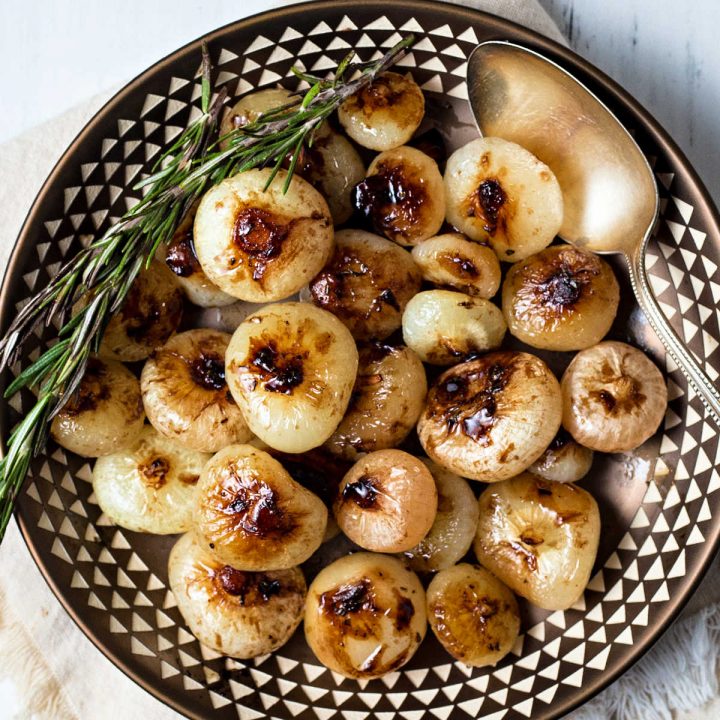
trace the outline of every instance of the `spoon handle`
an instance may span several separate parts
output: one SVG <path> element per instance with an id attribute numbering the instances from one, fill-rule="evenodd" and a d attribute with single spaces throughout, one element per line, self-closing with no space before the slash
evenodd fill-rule
<path id="1" fill-rule="evenodd" d="M 693 356 L 688 348 L 668 322 L 651 290 L 645 264 L 645 243 L 631 256 L 626 256 L 631 282 L 637 301 L 652 327 L 666 349 L 710 413 L 716 424 L 720 427 L 720 393 L 699 363 Z"/>

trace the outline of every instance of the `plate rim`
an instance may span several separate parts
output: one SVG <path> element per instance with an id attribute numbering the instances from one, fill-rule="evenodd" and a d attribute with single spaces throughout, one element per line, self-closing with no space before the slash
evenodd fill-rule
<path id="1" fill-rule="evenodd" d="M 486 11 L 438 0 L 399 0 L 408 9 L 453 14 L 471 24 L 478 21 L 499 31 L 498 40 L 507 39 L 502 33 L 508 29 L 524 39 L 513 40 L 547 55 L 581 79 L 601 88 L 599 97 L 609 94 L 614 102 L 631 111 L 672 161 L 683 169 L 698 195 L 698 199 L 720 239 L 720 213 L 701 178 L 684 153 L 658 120 L 623 87 L 590 62 L 569 48 L 525 26 Z M 12 301 L 10 289 L 30 239 L 30 230 L 43 206 L 43 202 L 56 183 L 57 177 L 90 132 L 150 75 L 159 72 L 179 55 L 199 48 L 203 40 L 209 44 L 228 32 L 245 30 L 252 25 L 284 20 L 308 10 L 340 10 L 353 8 L 350 0 L 310 0 L 305 2 L 266 10 L 225 24 L 178 47 L 141 71 L 107 100 L 83 126 L 62 153 L 38 191 L 28 210 L 12 249 L 0 285 L 0 326 L 5 330 Z M 686 592 L 675 600 L 670 600 L 644 643 L 622 660 L 616 669 L 600 676 L 592 685 L 583 687 L 585 694 L 553 708 L 551 717 L 558 718 L 585 704 L 625 673 L 647 653 L 674 623 L 701 583 L 720 547 L 720 522 L 711 541 L 704 543 L 702 557 L 686 586 Z M 109 647 L 102 643 L 89 626 L 72 607 L 38 552 L 29 527 L 17 508 L 14 515 L 23 540 L 43 578 L 55 597 L 87 639 L 117 668 L 148 693 L 185 717 L 202 720 L 202 716 L 186 708 L 160 685 L 152 683 L 131 667 Z M 361 9 L 381 12 L 386 5 L 382 0 L 362 0 Z M 5 456 L 5 418 L 0 414 L 0 453 Z"/>

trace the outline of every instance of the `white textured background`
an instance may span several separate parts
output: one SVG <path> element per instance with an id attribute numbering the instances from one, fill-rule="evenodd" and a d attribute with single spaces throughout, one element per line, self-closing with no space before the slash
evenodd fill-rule
<path id="1" fill-rule="evenodd" d="M 97 0 L 0 0 L 0 67 L 4 71 L 0 107 L 0 143 L 108 87 L 126 81 L 175 48 L 223 24 L 276 5 L 290 4 L 279 0 L 125 0 L 116 3 Z M 720 37 L 720 2 L 716 0 L 540 0 L 568 37 L 573 48 L 617 80 L 655 115 L 688 155 L 716 199 L 720 204 Z"/>

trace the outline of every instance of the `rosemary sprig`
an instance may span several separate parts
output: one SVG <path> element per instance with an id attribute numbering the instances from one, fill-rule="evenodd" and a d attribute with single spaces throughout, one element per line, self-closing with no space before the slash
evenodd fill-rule
<path id="1" fill-rule="evenodd" d="M 272 166 L 268 187 L 288 156 L 291 160 L 283 190 L 287 192 L 302 148 L 311 145 L 317 130 L 345 99 L 370 83 L 377 74 L 392 66 L 415 40 L 409 35 L 376 61 L 354 64 L 352 52 L 339 64 L 332 79 L 327 80 L 293 69 L 296 75 L 311 86 L 290 103 L 264 113 L 257 120 L 213 142 L 212 137 L 225 96 L 224 90 L 211 102 L 210 61 L 206 46 L 202 50 L 202 116 L 189 126 L 157 161 L 150 176 L 133 187 L 145 190 L 145 196 L 114 225 L 65 264 L 53 279 L 18 313 L 0 342 L 0 372 L 20 360 L 24 345 L 36 326 L 61 320 L 56 342 L 14 379 L 4 392 L 6 399 L 27 386 L 36 390 L 38 400 L 7 439 L 7 452 L 0 462 L 0 541 L 2 540 L 31 460 L 41 451 L 47 440 L 50 422 L 80 385 L 90 355 L 98 351 L 103 332 L 112 314 L 120 309 L 138 272 L 149 265 L 159 245 L 168 241 L 193 204 L 208 187 L 233 174 L 257 167 Z"/>

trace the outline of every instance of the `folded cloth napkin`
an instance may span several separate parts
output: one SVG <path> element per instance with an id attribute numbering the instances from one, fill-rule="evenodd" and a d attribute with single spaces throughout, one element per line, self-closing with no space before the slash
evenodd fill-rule
<path id="1" fill-rule="evenodd" d="M 147 720 L 172 720 L 181 716 L 152 697 L 111 664 L 76 627 L 51 592 L 35 566 L 15 526 L 11 525 L 0 551 L 0 656 L 5 660 L 0 665 L 0 719 L 9 718 L 45 720 L 124 720 L 135 717 Z M 716 701 L 701 711 L 696 709 L 718 694 L 717 663 L 720 646 L 720 568 L 716 562 L 685 615 L 637 666 L 597 698 L 572 715 L 573 720 L 633 720 L 674 717 L 673 711 L 681 710 L 692 714 L 676 715 L 684 720 L 720 717 L 720 704 Z M 45 124 L 0 147 L 0 267 L 5 267 L 23 220 L 34 197 L 56 160 L 88 119 L 115 91 L 107 91 Z M 536 0 L 472 0 L 466 3 L 505 17 L 564 43 L 560 32 Z M 277 1 L 265 3 L 267 7 L 284 4 Z M 203 11 L 212 13 L 210 4 Z"/>

